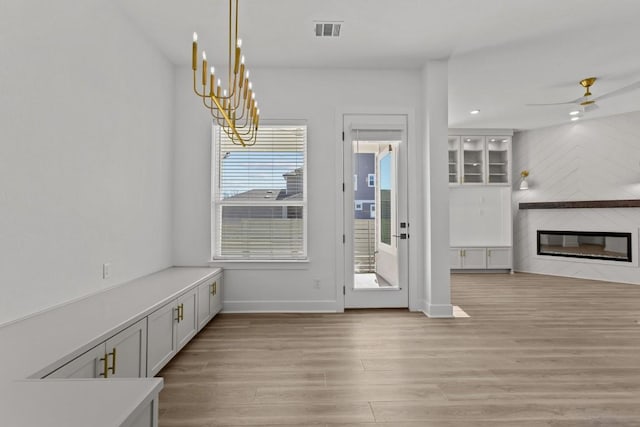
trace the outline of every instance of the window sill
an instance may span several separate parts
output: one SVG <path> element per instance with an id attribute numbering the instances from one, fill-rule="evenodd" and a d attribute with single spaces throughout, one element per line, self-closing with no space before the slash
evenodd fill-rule
<path id="1" fill-rule="evenodd" d="M 208 262 L 211 267 L 219 267 L 228 270 L 300 270 L 309 268 L 310 258 L 294 260 L 239 260 L 217 259 L 213 259 Z"/>

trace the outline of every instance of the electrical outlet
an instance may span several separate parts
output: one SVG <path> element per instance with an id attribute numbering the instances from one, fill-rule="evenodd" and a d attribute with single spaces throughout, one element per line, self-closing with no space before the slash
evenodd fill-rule
<path id="1" fill-rule="evenodd" d="M 315 279 L 313 285 L 314 289 L 320 289 L 320 281 L 319 279 Z"/>
<path id="2" fill-rule="evenodd" d="M 104 263 L 103 266 L 103 279 L 109 279 L 111 276 L 111 263 Z"/>

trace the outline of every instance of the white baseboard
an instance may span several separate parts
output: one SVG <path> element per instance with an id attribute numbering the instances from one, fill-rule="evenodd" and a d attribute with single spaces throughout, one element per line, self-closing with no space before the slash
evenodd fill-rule
<path id="1" fill-rule="evenodd" d="M 323 300 L 319 301 L 224 301 L 223 308 L 223 313 L 334 313 L 338 311 L 337 302 L 334 300 Z"/>
<path id="2" fill-rule="evenodd" d="M 423 313 L 430 318 L 453 318 L 453 308 L 451 304 L 430 304 L 425 302 L 425 309 Z"/>

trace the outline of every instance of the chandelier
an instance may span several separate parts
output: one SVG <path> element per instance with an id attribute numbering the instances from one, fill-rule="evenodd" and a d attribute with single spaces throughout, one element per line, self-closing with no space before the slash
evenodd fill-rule
<path id="1" fill-rule="evenodd" d="M 215 121 L 234 144 L 245 146 L 255 145 L 259 119 L 259 109 L 249 77 L 249 70 L 245 68 L 244 57 L 241 53 L 242 40 L 238 38 L 238 0 L 229 0 L 229 21 L 228 82 L 227 90 L 222 88 L 220 79 L 216 79 L 215 72 L 215 67 L 208 68 L 206 53 L 202 50 L 202 72 L 201 79 L 202 91 L 198 91 L 197 77 L 198 65 L 198 55 L 197 34 L 193 32 L 192 58 L 193 84 L 194 92 L 201 98 L 204 105 L 210 112 Z M 231 25 L 235 19 L 235 25 Z"/>

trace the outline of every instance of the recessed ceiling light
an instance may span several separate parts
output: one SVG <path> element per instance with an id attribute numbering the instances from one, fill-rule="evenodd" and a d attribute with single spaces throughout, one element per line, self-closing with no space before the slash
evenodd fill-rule
<path id="1" fill-rule="evenodd" d="M 571 120 L 572 121 L 576 121 L 580 119 L 579 117 L 575 116 L 576 117 L 572 117 Z"/>
<path id="2" fill-rule="evenodd" d="M 572 111 L 569 113 L 572 117 L 573 116 L 580 114 L 580 111 L 576 110 Z"/>
<path id="3" fill-rule="evenodd" d="M 490 142 L 495 142 L 496 140 L 497 139 L 494 138 L 490 139 Z"/>
<path id="4" fill-rule="evenodd" d="M 479 109 L 475 109 L 469 112 L 471 113 L 469 114 L 476 115 L 480 113 L 480 110 Z"/>
<path id="5" fill-rule="evenodd" d="M 464 141 L 469 142 L 471 142 L 471 140 L 472 139 L 468 138 Z"/>

